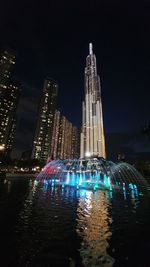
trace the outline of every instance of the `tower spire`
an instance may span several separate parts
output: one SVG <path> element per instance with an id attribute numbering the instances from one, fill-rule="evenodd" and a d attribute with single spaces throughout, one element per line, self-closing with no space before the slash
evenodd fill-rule
<path id="1" fill-rule="evenodd" d="M 92 55 L 93 53 L 93 47 L 92 43 L 89 43 L 89 54 Z"/>

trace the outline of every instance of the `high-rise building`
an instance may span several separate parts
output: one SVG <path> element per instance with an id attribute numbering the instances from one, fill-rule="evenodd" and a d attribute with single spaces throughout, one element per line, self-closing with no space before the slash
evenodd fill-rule
<path id="1" fill-rule="evenodd" d="M 61 116 L 60 121 L 59 131 L 58 138 L 58 143 L 57 154 L 57 158 L 62 159 L 64 159 L 64 150 L 65 134 L 66 122 L 66 118 L 63 116 Z"/>
<path id="2" fill-rule="evenodd" d="M 59 138 L 61 139 L 59 135 L 60 135 L 60 116 L 61 116 L 59 111 L 56 110 L 55 113 L 54 120 L 53 131 L 51 143 L 51 153 L 50 157 L 54 159 L 57 159 L 58 148 Z"/>
<path id="3" fill-rule="evenodd" d="M 38 112 L 38 116 L 36 129 L 34 139 L 32 154 L 32 158 L 40 160 L 45 162 L 51 153 L 50 151 L 51 149 L 51 143 L 53 127 L 55 111 L 56 109 L 56 102 L 58 91 L 58 85 L 54 80 L 50 79 L 46 79 L 44 83 L 44 87 L 43 89 Z"/>
<path id="4" fill-rule="evenodd" d="M 97 73 L 96 57 L 93 53 L 93 48 L 91 42 L 89 45 L 89 54 L 86 59 L 85 76 L 85 99 L 82 105 L 82 126 L 80 146 L 80 156 L 81 158 L 93 156 L 97 156 L 105 158 L 106 157 L 105 148 L 105 141 L 103 123 L 102 105 L 101 98 L 101 94 L 100 79 Z"/>
<path id="5" fill-rule="evenodd" d="M 7 87 L 10 83 L 10 80 L 12 72 L 13 71 L 16 59 L 16 58 L 13 52 L 5 49 L 0 51 L 0 97 L 6 91 Z"/>
<path id="6" fill-rule="evenodd" d="M 51 153 L 50 157 L 53 159 L 69 159 L 78 158 L 79 156 L 79 136 L 77 127 L 73 126 L 72 123 L 67 120 L 66 117 L 61 115 L 59 111 L 56 110 L 55 114 L 53 132 L 51 146 Z"/>
<path id="7" fill-rule="evenodd" d="M 15 62 L 15 55 L 11 52 L 8 50 L 2 50 L 0 54 L 0 154 L 3 155 L 9 155 L 12 149 L 12 148 L 16 126 L 16 114 L 18 101 L 20 94 L 20 85 L 18 82 L 14 82 L 11 77 Z"/>
<path id="8" fill-rule="evenodd" d="M 71 151 L 71 158 L 79 158 L 80 144 L 80 136 L 79 129 L 75 126 L 73 126 L 72 129 L 72 136 Z"/>

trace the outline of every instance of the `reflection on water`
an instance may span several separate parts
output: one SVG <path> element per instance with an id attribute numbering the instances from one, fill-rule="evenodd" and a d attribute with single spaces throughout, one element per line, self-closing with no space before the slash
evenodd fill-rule
<path id="1" fill-rule="evenodd" d="M 34 231 L 33 223 L 32 225 L 33 209 L 33 198 L 37 188 L 37 182 L 32 180 L 29 180 L 28 187 L 28 193 L 26 194 L 26 198 L 25 198 L 23 207 L 19 215 L 18 223 L 16 227 L 16 232 L 18 236 L 18 240 L 17 245 L 19 257 L 18 258 L 18 265 L 23 267 L 25 263 L 26 265 L 24 266 L 30 266 L 31 261 L 34 257 L 36 250 L 37 249 L 35 245 L 36 243 L 36 239 L 34 243 L 33 241 Z"/>
<path id="2" fill-rule="evenodd" d="M 23 267 L 34 266 L 38 267 L 42 266 L 89 267 L 104 267 L 139 266 L 145 267 L 149 266 L 149 250 L 150 244 L 149 240 L 150 232 L 150 204 L 149 197 L 140 191 L 135 185 L 131 184 L 127 187 L 123 185 L 122 190 L 98 191 L 95 192 L 82 189 L 78 190 L 72 187 L 66 186 L 59 186 L 52 183 L 43 183 L 32 180 L 24 179 L 0 180 L 0 181 L 0 213 L 1 217 L 0 224 L 0 233 L 2 246 L 1 253 L 1 261 L 6 262 L 0 266 L 19 266 Z"/>
<path id="3" fill-rule="evenodd" d="M 111 207 L 108 194 L 102 191 L 98 191 L 94 193 L 92 191 L 84 190 L 75 190 L 72 188 L 65 188 L 52 186 L 50 187 L 46 184 L 40 184 L 36 181 L 29 181 L 29 187 L 30 189 L 24 203 L 24 207 L 19 216 L 18 233 L 22 227 L 23 232 L 18 246 L 21 247 L 19 264 L 21 265 L 24 261 L 29 267 L 31 263 L 34 262 L 36 257 L 39 259 L 45 248 L 44 239 L 47 244 L 47 238 L 49 241 L 54 238 L 54 246 L 56 246 L 58 237 L 60 243 L 65 241 L 60 239 L 68 235 L 70 228 L 73 235 L 75 223 L 76 223 L 76 232 L 77 234 L 76 239 L 80 238 L 81 242 L 79 250 L 82 263 L 80 263 L 80 266 L 105 266 L 112 266 L 115 260 L 107 254 L 107 248 L 110 246 L 108 242 L 111 236 L 110 225 L 112 220 L 109 214 L 109 210 Z M 68 266 L 75 266 L 77 259 L 75 259 L 73 255 L 66 255 L 69 260 Z M 69 209 L 73 209 L 74 215 L 74 222 L 70 219 L 72 215 L 72 211 Z M 51 254 L 51 245 L 48 249 Z M 39 245 L 42 239 L 42 246 Z M 50 256 L 49 261 L 53 260 Z M 52 220 L 54 220 L 54 225 L 52 224 Z M 66 254 L 70 254 L 69 250 Z M 27 241 L 29 246 L 27 248 Z M 41 225 L 37 222 L 40 221 Z M 54 254 L 57 253 L 53 251 Z"/>
<path id="4" fill-rule="evenodd" d="M 7 186 L 7 192 L 9 193 L 11 191 L 12 181 L 5 179 L 4 180 L 4 184 L 8 185 Z"/>
<path id="5" fill-rule="evenodd" d="M 110 204 L 106 197 L 105 193 L 102 191 L 98 191 L 94 194 L 93 192 L 87 191 L 85 198 L 79 198 L 79 206 L 77 210 L 78 219 L 77 220 L 78 224 L 77 225 L 77 233 L 82 237 L 82 241 L 81 245 L 80 252 L 84 266 L 90 267 L 93 266 L 112 266 L 114 262 L 114 259 L 108 255 L 107 250 L 109 246 L 108 240 L 110 239 L 112 233 L 109 226 L 112 221 L 109 214 L 108 208 L 110 208 Z"/>
<path id="6" fill-rule="evenodd" d="M 36 181 L 29 181 L 29 189 L 28 193 L 24 202 L 24 206 L 22 210 L 19 215 L 19 221 L 17 226 L 18 240 L 19 266 L 36 266 L 69 266 L 75 262 L 75 257 L 77 253 L 74 248 L 77 244 L 75 232 L 75 221 L 77 202 L 75 191 L 61 188 L 62 187 L 49 186 L 46 184 L 41 184 Z M 77 257 L 77 263 L 79 260 Z"/>

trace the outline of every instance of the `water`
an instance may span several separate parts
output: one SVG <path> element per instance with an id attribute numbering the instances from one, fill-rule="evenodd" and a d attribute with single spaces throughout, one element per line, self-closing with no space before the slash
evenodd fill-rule
<path id="1" fill-rule="evenodd" d="M 110 161 L 106 160 L 102 158 L 88 158 L 84 159 L 79 159 L 57 160 L 53 160 L 47 163 L 38 175 L 37 177 L 37 181 L 42 181 L 46 184 L 48 183 L 55 184 L 64 185 L 62 186 L 69 185 L 78 188 L 90 189 L 94 190 L 101 189 L 121 188 L 125 191 L 131 188 L 140 190 L 144 193 L 145 192 L 150 193 L 150 186 L 144 178 L 133 166 L 129 164 L 124 162 L 120 162 L 114 163 Z"/>
<path id="2" fill-rule="evenodd" d="M 89 190 L 81 189 L 78 190 L 72 187 L 54 186 L 38 182 L 33 179 L 19 179 L 5 180 L 1 178 L 0 183 L 0 212 L 1 216 L 0 223 L 0 233 L 1 251 L 0 266 L 63 266 L 67 267 L 82 266 L 93 267 L 102 266 L 106 267 L 113 266 L 119 267 L 126 266 L 139 266 L 146 267 L 150 266 L 149 252 L 150 246 L 150 197 L 134 190 L 126 191 L 116 191 L 100 190 L 93 192 Z"/>

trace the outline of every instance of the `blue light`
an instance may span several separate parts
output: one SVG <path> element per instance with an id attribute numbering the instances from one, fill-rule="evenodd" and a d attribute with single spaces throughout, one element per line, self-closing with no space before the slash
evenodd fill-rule
<path id="1" fill-rule="evenodd" d="M 54 192 L 54 185 L 53 183 L 51 187 L 52 193 Z"/>
<path id="2" fill-rule="evenodd" d="M 138 190 L 136 186 L 134 186 L 135 194 L 136 198 L 138 198 Z"/>
<path id="3" fill-rule="evenodd" d="M 70 173 L 68 171 L 67 175 L 66 184 L 68 185 L 70 182 Z"/>
<path id="4" fill-rule="evenodd" d="M 80 173 L 79 184 L 80 186 L 82 183 L 82 179 L 83 181 L 82 176 Z"/>
<path id="5" fill-rule="evenodd" d="M 129 187 L 132 191 L 134 188 L 132 184 L 130 182 Z"/>
<path id="6" fill-rule="evenodd" d="M 113 196 L 113 192 L 111 188 L 110 193 L 110 197 L 112 200 Z"/>
<path id="7" fill-rule="evenodd" d="M 96 190 L 96 184 L 93 189 L 94 189 L 95 192 Z"/>
<path id="8" fill-rule="evenodd" d="M 125 201 L 126 199 L 126 189 L 124 185 L 123 187 L 123 192 Z"/>
<path id="9" fill-rule="evenodd" d="M 75 181 L 76 181 L 75 177 L 75 173 L 72 173 L 72 178 L 71 185 L 74 186 L 75 186 Z"/>
<path id="10" fill-rule="evenodd" d="M 85 198 L 86 196 L 86 190 L 82 189 L 80 189 L 80 197 Z"/>
<path id="11" fill-rule="evenodd" d="M 106 174 L 104 174 L 104 185 L 105 187 L 109 187 L 108 176 L 107 178 Z"/>

